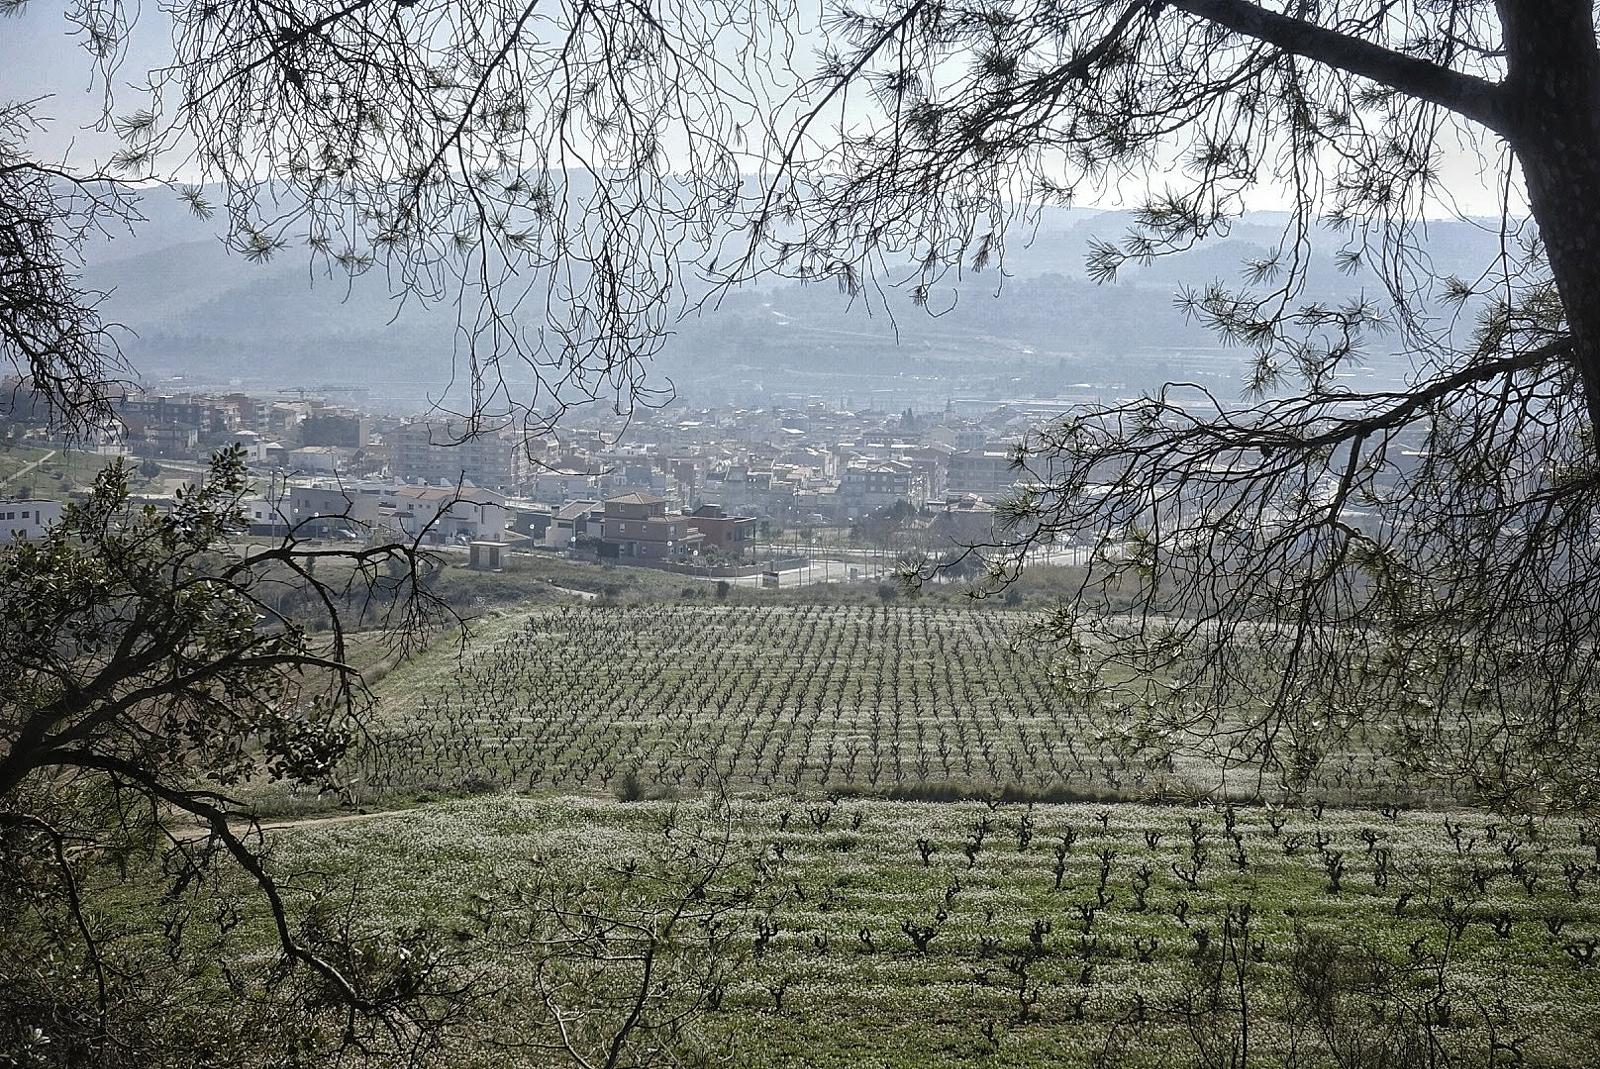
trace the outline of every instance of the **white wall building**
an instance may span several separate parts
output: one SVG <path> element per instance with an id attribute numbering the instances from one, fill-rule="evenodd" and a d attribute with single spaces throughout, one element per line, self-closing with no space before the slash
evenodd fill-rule
<path id="1" fill-rule="evenodd" d="M 431 542 L 482 541 L 506 542 L 508 513 L 503 496 L 480 488 L 467 487 L 460 490 L 430 487 L 402 487 L 393 493 L 393 522 L 413 538 L 426 528 Z"/>
<path id="2" fill-rule="evenodd" d="M 296 472 L 311 475 L 331 475 L 336 473 L 340 462 L 340 454 L 337 448 L 330 446 L 309 446 L 288 451 L 287 465 Z"/>
<path id="3" fill-rule="evenodd" d="M 387 439 L 390 455 L 390 469 L 398 478 L 452 486 L 463 481 L 477 486 L 508 488 L 516 484 L 515 447 L 511 440 L 492 433 L 468 436 L 465 429 L 440 423 L 418 422 L 399 427 L 390 432 Z"/>
<path id="4" fill-rule="evenodd" d="M 35 539 L 43 536 L 48 529 L 60 520 L 63 506 L 61 502 L 48 500 L 26 499 L 22 500 L 0 500 L 0 541 L 8 541 L 16 539 Z"/>

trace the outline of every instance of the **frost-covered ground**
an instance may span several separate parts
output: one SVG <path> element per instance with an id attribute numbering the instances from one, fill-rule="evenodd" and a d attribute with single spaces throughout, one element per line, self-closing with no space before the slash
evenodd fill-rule
<path id="1" fill-rule="evenodd" d="M 756 894 L 736 917 L 725 993 L 693 1025 L 702 1043 L 739 1066 L 1126 1065 L 1227 1064 L 1231 1051 L 1254 1065 L 1559 1065 L 1593 1065 L 1600 1046 L 1600 853 L 1593 828 L 1567 821 L 1513 823 L 1473 813 L 1340 810 L 904 802 L 749 797 L 732 800 L 730 883 L 745 880 Z M 716 828 L 719 809 L 707 801 L 625 803 L 601 796 L 547 796 L 454 801 L 348 824 L 278 830 L 276 864 L 357 875 L 378 922 L 404 925 L 425 917 L 470 933 L 483 904 L 522 886 L 555 886 L 598 909 L 665 893 L 639 875 L 685 829 Z M 481 951 L 513 980 L 531 969 L 523 950 L 503 958 L 488 944 Z"/>

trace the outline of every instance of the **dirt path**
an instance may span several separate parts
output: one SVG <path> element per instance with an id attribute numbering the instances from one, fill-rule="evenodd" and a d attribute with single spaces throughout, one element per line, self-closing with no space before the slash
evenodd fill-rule
<path id="1" fill-rule="evenodd" d="M 588 591 L 564 586 L 553 581 L 554 580 L 547 581 L 549 586 L 564 593 L 575 595 L 585 600 L 592 600 L 599 596 L 597 592 Z"/>
<path id="2" fill-rule="evenodd" d="M 349 813 L 326 816 L 281 820 L 269 820 L 261 822 L 262 831 L 293 830 L 297 829 L 353 823 L 389 816 L 414 812 L 412 808 L 358 813 Z"/>
<path id="3" fill-rule="evenodd" d="M 57 450 L 50 450 L 42 457 L 35 461 L 20 468 L 11 475 L 0 480 L 0 487 L 26 475 L 48 461 L 56 455 Z"/>
<path id="4" fill-rule="evenodd" d="M 301 829 L 361 822 L 382 817 L 416 812 L 422 806 L 399 809 L 359 813 L 345 813 L 332 815 L 287 819 L 269 819 L 259 822 L 261 832 L 292 831 Z M 206 824 L 196 821 L 192 825 L 194 833 L 186 838 L 192 839 L 203 838 L 206 834 Z M 251 826 L 243 819 L 230 821 L 230 826 L 235 833 L 245 833 Z M 179 813 L 174 822 L 183 822 L 186 818 Z"/>

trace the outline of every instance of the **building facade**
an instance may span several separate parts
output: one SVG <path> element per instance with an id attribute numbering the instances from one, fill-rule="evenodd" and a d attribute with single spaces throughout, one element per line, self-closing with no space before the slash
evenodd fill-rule
<path id="1" fill-rule="evenodd" d="M 411 538 L 420 538 L 429 543 L 476 541 L 505 541 L 508 515 L 503 496 L 479 489 L 464 490 L 460 493 L 450 488 L 420 487 L 402 487 L 392 493 L 392 522 Z"/>
<path id="2" fill-rule="evenodd" d="M 875 463 L 851 464 L 844 472 L 840 482 L 839 497 L 846 507 L 853 510 L 869 510 L 903 501 L 919 507 L 924 503 L 926 496 L 923 480 L 912 466 L 897 460 Z"/>
<path id="3" fill-rule="evenodd" d="M 702 550 L 714 550 L 720 554 L 741 558 L 754 546 L 757 527 L 756 520 L 748 516 L 729 516 L 720 506 L 713 504 L 704 504 L 688 515 L 688 522 L 703 535 Z"/>
<path id="4" fill-rule="evenodd" d="M 515 485 L 514 445 L 508 440 L 492 433 L 463 439 L 460 431 L 440 423 L 417 422 L 391 430 L 388 440 L 391 472 L 399 479 L 435 484 L 454 485 L 461 482 L 496 490 L 509 489 Z"/>
<path id="5" fill-rule="evenodd" d="M 609 558 L 663 561 L 684 559 L 698 554 L 705 539 L 690 517 L 666 515 L 664 498 L 642 493 L 631 493 L 607 500 L 602 520 L 601 555 Z"/>
<path id="6" fill-rule="evenodd" d="M 36 499 L 15 500 L 0 500 L 0 541 L 40 539 L 62 517 L 62 502 Z"/>

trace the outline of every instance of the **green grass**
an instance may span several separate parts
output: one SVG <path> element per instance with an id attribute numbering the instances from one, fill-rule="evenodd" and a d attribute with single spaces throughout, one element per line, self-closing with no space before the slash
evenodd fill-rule
<path id="1" fill-rule="evenodd" d="M 70 494 L 86 491 L 100 472 L 112 463 L 113 458 L 80 449 L 41 448 L 30 446 L 13 446 L 0 449 L 0 496 L 30 496 L 45 499 L 63 499 Z M 129 458 L 126 462 L 131 470 L 130 486 L 134 493 L 167 493 L 174 482 L 193 482 L 196 477 L 192 472 L 168 470 L 153 480 L 138 474 L 138 461 Z"/>
<path id="2" fill-rule="evenodd" d="M 571 603 L 577 597 L 565 590 L 585 591 L 612 603 L 638 603 L 681 599 L 685 589 L 709 597 L 714 593 L 708 585 L 698 584 L 686 577 L 652 569 L 604 565 L 566 559 L 552 553 L 533 552 L 508 555 L 503 572 L 475 572 L 461 565 L 465 562 L 450 558 L 434 590 L 470 617 L 510 606 L 525 608 L 530 605 Z"/>

